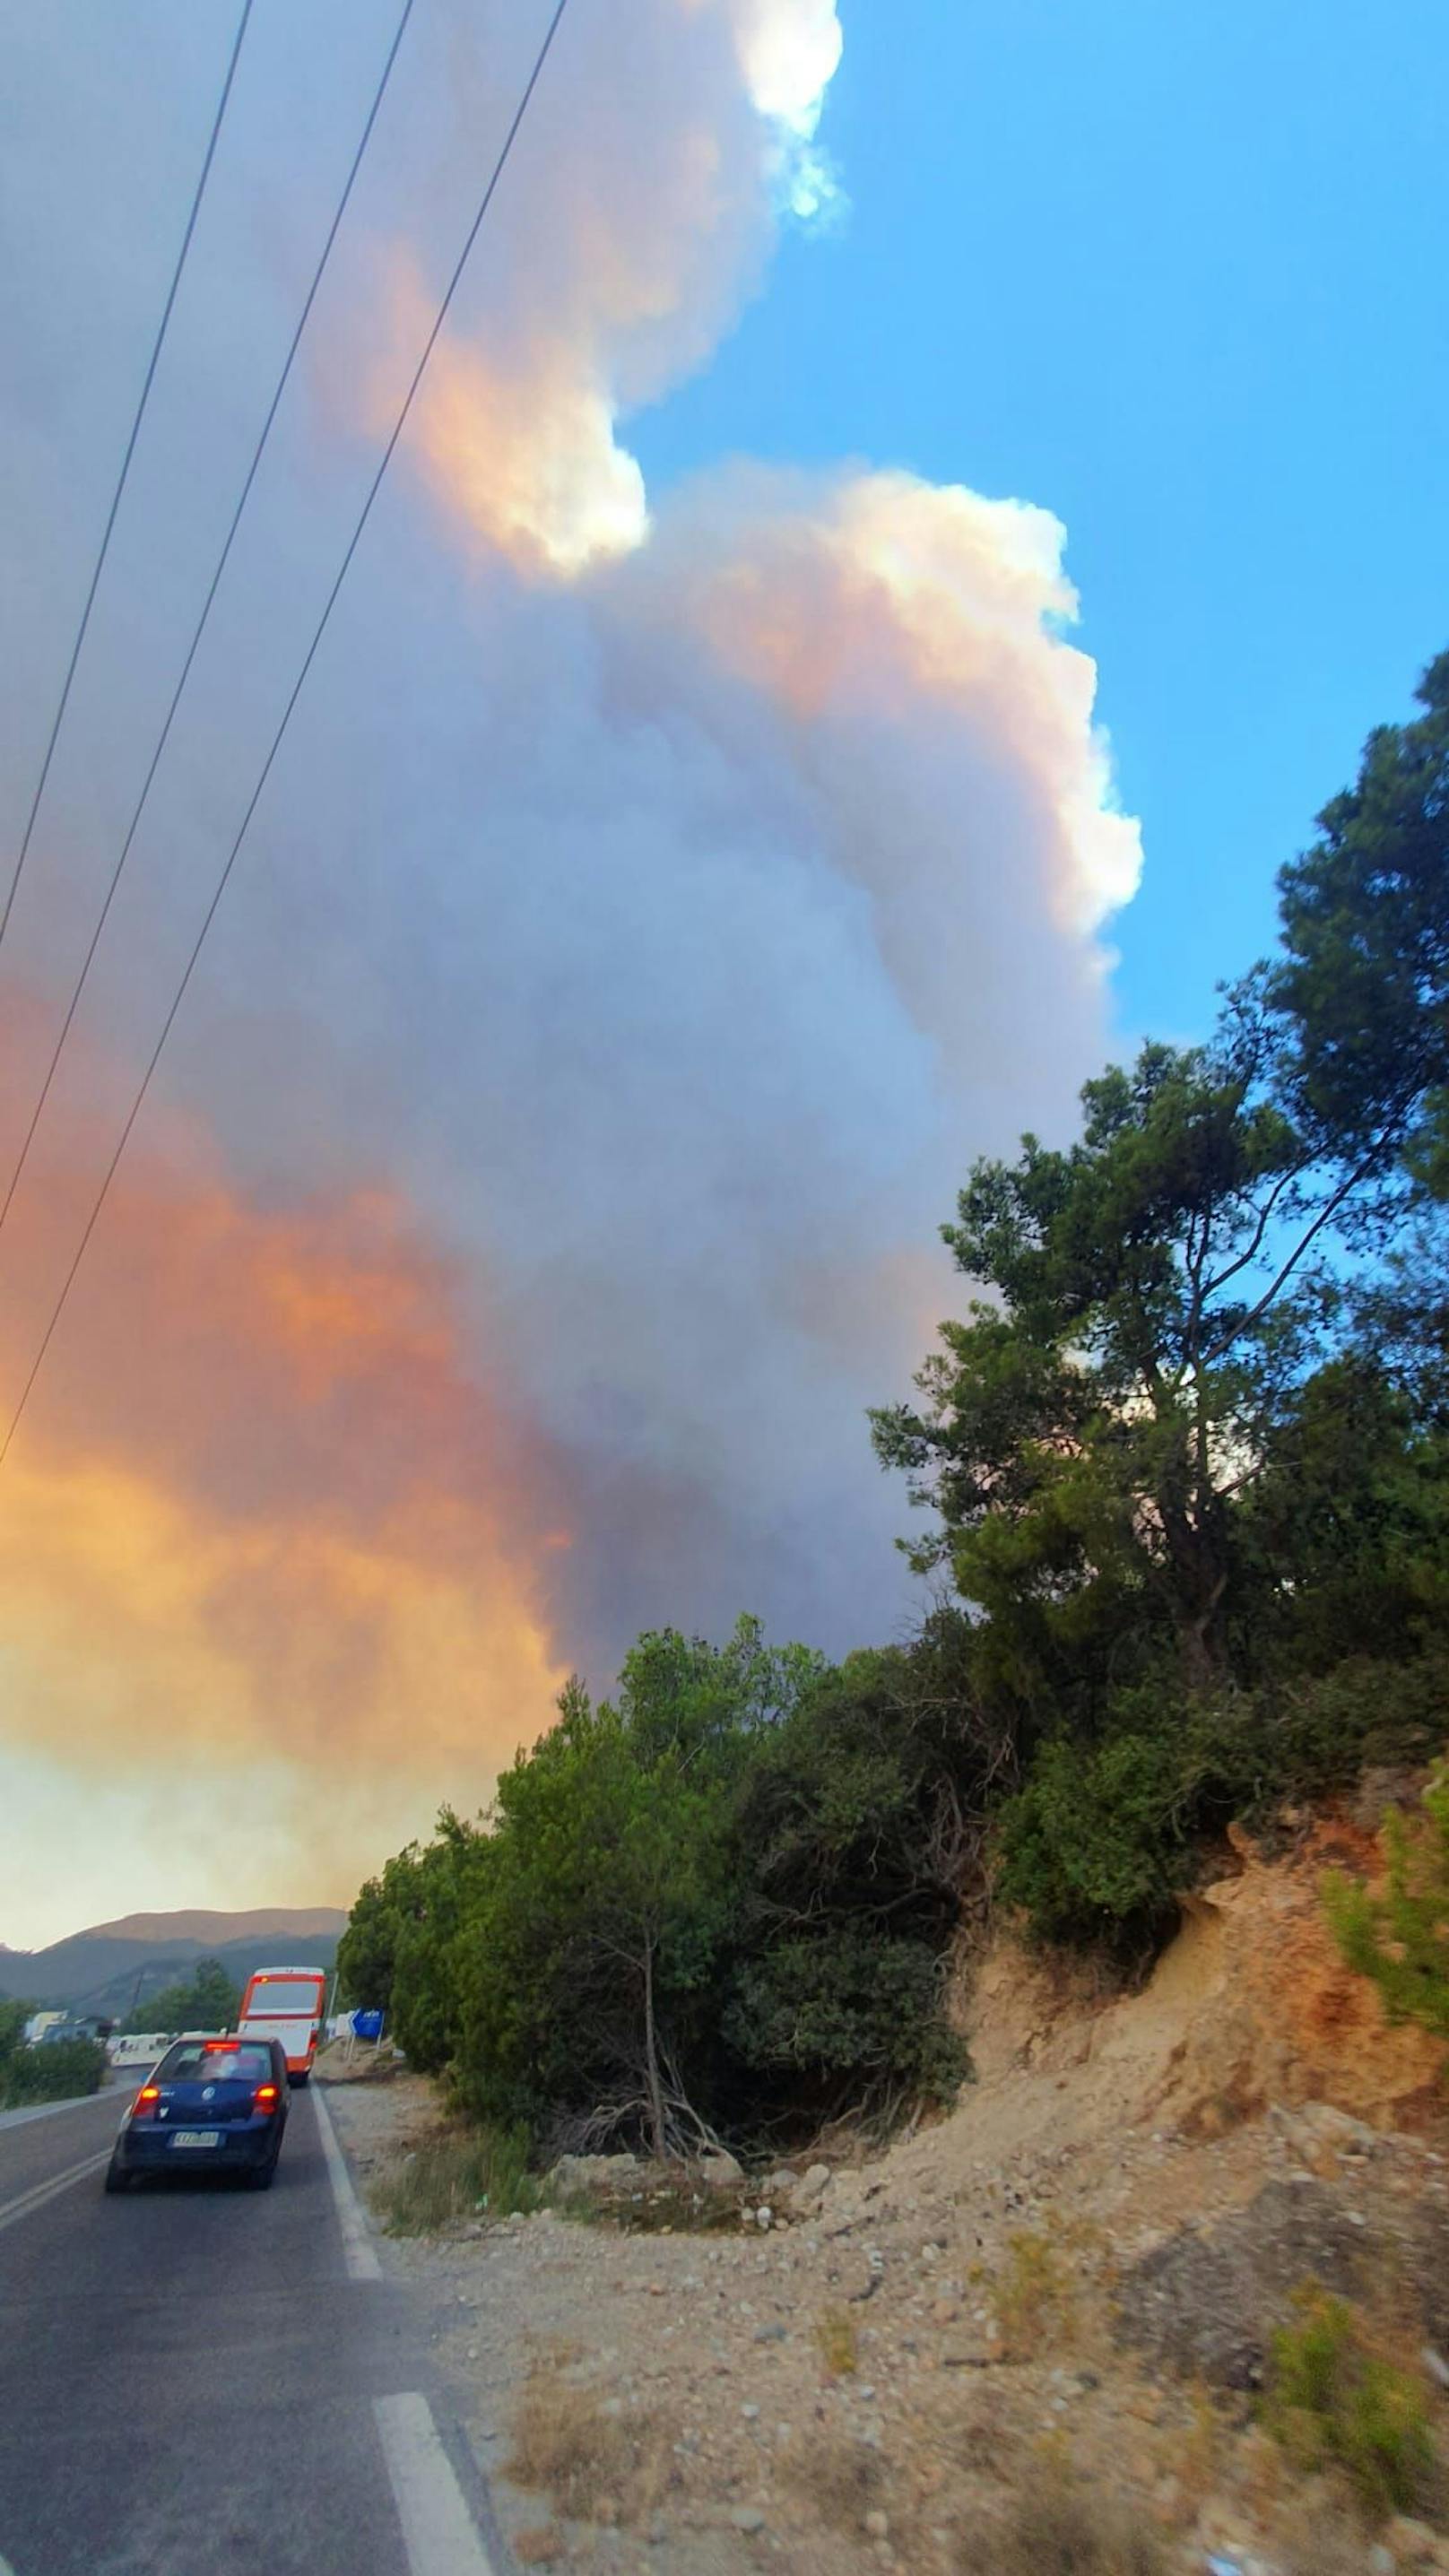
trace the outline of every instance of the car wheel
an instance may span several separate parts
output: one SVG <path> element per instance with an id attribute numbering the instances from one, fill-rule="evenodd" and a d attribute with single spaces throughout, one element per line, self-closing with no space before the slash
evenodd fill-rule
<path id="1" fill-rule="evenodd" d="M 254 2190 L 263 2191 L 270 2188 L 274 2180 L 278 2158 L 274 2155 L 266 2163 L 251 2170 L 247 2178 L 249 2187 Z"/>
<path id="2" fill-rule="evenodd" d="M 127 2171 L 113 2152 L 105 2174 L 104 2190 L 108 2195 L 131 2192 L 138 2177 Z"/>
<path id="3" fill-rule="evenodd" d="M 290 2073 L 289 2078 L 289 2084 L 293 2091 L 306 2087 L 310 2079 L 310 2069 L 300 2072 Z"/>

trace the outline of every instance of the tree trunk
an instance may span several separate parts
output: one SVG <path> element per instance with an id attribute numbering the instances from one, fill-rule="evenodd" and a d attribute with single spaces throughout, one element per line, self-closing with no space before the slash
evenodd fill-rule
<path id="1" fill-rule="evenodd" d="M 664 2100 L 658 2053 L 655 2017 L 653 1976 L 654 1946 L 652 1938 L 646 1938 L 643 1955 L 645 2078 L 649 2107 L 652 2151 L 656 2159 L 662 2160 L 666 2153 L 666 2132 Z"/>

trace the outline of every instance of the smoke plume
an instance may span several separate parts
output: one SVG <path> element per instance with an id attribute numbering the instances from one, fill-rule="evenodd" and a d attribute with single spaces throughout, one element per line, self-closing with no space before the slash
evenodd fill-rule
<path id="1" fill-rule="evenodd" d="M 341 1898 L 445 1796 L 476 1803 L 573 1664 L 604 1681 L 629 1636 L 666 1619 L 717 1633 L 743 1606 L 835 1650 L 892 1632 L 909 1596 L 891 1543 L 903 1500 L 874 1467 L 863 1409 L 903 1386 L 955 1288 L 933 1236 L 970 1157 L 1058 1128 L 1104 1043 L 1107 917 L 1133 893 L 1137 827 L 1115 809 L 1062 532 L 1048 511 L 859 464 L 794 473 L 736 460 L 650 494 L 628 445 L 628 418 L 705 363 L 755 291 L 781 223 L 833 219 L 839 185 L 818 138 L 842 36 L 832 0 L 575 0 L 0 1490 L 12 1813 L 49 1816 L 66 1773 L 89 1782 L 94 1820 L 113 1856 L 118 1817 L 191 1853 L 176 1899 Z M 154 1031 L 544 19 L 539 9 L 430 0 L 143 836 L 105 964 L 0 1257 L 0 1353 L 11 1390 Z M 359 112 L 386 27 L 337 1 L 305 35 L 260 24 L 8 959 L 5 1138 L 17 1135 L 351 137 L 307 149 L 301 100 L 340 50 Z M 25 252 L 1 321 L 24 355 L 0 429 L 16 516 L 8 644 L 28 673 L 10 722 L 7 824 L 32 773 L 127 369 L 142 343 L 214 67 L 194 25 L 151 33 L 136 63 L 96 1 L 83 34 L 47 19 L 20 42 L 31 146 L 18 151 L 4 211 Z M 62 189 L 98 148 L 108 83 L 131 91 L 158 203 L 92 181 L 62 220 Z M 190 1821 L 220 1785 L 244 1828 L 240 1853 L 196 1857 Z"/>

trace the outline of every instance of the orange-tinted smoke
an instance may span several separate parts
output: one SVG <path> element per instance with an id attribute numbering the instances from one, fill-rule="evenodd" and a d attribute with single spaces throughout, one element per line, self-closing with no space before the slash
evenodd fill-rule
<path id="1" fill-rule="evenodd" d="M 545 1572 L 567 1534 L 548 1467 L 465 1351 L 460 1287 L 387 1184 L 266 1206 L 238 1184 L 195 1130 L 160 1126 L 126 1161 L 0 1481 L 0 1616 L 8 1669 L 0 1739 L 74 1763 L 112 1757 L 123 1743 L 137 1763 L 285 1761 L 321 1778 L 341 1764 L 359 1774 L 401 1772 L 464 1799 L 546 1723 L 561 1675 L 548 1624 Z M 58 1277 L 102 1154 L 100 1126 L 18 1204 L 0 1251 L 0 1369 L 12 1400 L 49 1287 Z M 467 1345 L 476 1348 L 476 1292 Z"/>

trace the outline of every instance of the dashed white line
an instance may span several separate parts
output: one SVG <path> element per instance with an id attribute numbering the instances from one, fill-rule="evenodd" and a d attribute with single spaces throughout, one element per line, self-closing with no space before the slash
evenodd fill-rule
<path id="1" fill-rule="evenodd" d="M 493 2576 L 493 2569 L 435 2425 L 427 2399 L 418 2392 L 375 2399 L 375 2411 L 383 2452 L 397 2507 L 411 2576 Z"/>
<path id="2" fill-rule="evenodd" d="M 111 2150 L 108 2146 L 55 2176 L 50 2177 L 0 2207 L 0 2231 L 8 2228 L 108 2162 Z"/>
<path id="3" fill-rule="evenodd" d="M 342 2235 L 347 2272 L 353 2280 L 374 2281 L 381 2279 L 381 2267 L 376 2249 L 369 2238 L 366 2220 L 351 2181 L 324 2096 L 314 2085 L 310 2090 Z"/>

